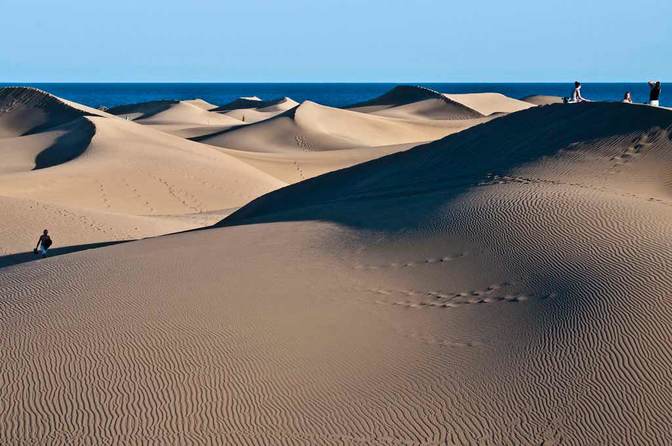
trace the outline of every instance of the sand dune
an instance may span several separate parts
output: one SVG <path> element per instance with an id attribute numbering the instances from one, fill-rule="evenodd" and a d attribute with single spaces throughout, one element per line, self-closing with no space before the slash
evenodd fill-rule
<path id="1" fill-rule="evenodd" d="M 118 106 L 109 110 L 109 112 L 126 119 L 184 138 L 206 138 L 211 135 L 271 118 L 299 105 L 288 97 L 271 101 L 264 101 L 256 98 L 241 98 L 224 106 L 217 106 L 200 99 L 177 101 L 155 101 Z"/>
<path id="2" fill-rule="evenodd" d="M 581 169 L 582 181 L 639 189 L 645 186 L 644 191 L 658 194 L 665 190 L 664 169 L 659 161 L 653 166 L 647 165 L 643 175 L 658 172 L 658 181 L 635 178 L 630 166 L 626 175 L 614 175 L 621 172 L 620 164 L 631 165 L 641 154 L 642 142 L 652 138 L 643 132 L 658 133 L 662 142 L 666 142 L 666 129 L 672 121 L 672 114 L 668 110 L 637 105 L 614 103 L 586 104 L 537 108 L 510 115 L 450 136 L 439 141 L 338 172 L 331 173 L 263 196 L 230 217 L 232 221 L 273 214 L 278 211 L 289 212 L 306 207 L 312 208 L 322 202 L 330 204 L 333 199 L 346 200 L 350 195 L 359 199 L 384 187 L 397 188 L 397 183 L 410 185 L 414 188 L 444 187 L 447 182 L 478 182 L 537 159 L 541 166 L 552 163 L 547 157 L 556 156 L 557 150 L 568 159 L 559 169 L 548 169 L 548 174 L 558 175 L 558 181 L 567 174 L 578 175 L 572 169 Z M 597 147 L 594 151 L 614 165 L 600 177 L 587 160 L 577 159 L 573 155 L 584 144 Z M 459 150 L 464 146 L 478 144 L 478 150 Z M 600 141 L 612 136 L 614 141 Z M 426 169 L 429 162 L 433 169 Z M 290 194 L 293 199 L 287 205 Z M 599 150 L 609 151 L 603 155 Z M 500 147 L 505 142 L 507 149 Z M 361 177 L 362 185 L 356 180 Z M 636 142 L 630 144 L 629 138 Z"/>
<path id="3" fill-rule="evenodd" d="M 530 104 L 495 93 L 444 94 L 424 87 L 399 86 L 387 93 L 370 101 L 350 106 L 350 110 L 390 117 L 447 120 L 459 120 L 480 118 L 498 113 L 511 113 L 529 108 Z"/>
<path id="4" fill-rule="evenodd" d="M 454 121 L 412 120 L 386 117 L 323 106 L 307 100 L 299 106 L 267 120 L 247 126 L 196 139 L 199 142 L 237 150 L 274 152 L 320 151 L 382 146 L 430 141 L 483 121 L 476 120 Z"/>
<path id="5" fill-rule="evenodd" d="M 84 115 L 82 111 L 70 106 L 57 98 L 45 92 L 31 88 L 24 88 L 2 87 L 0 91 L 0 138 L 20 136 L 33 133 L 37 133 L 44 129 L 64 124 Z"/>
<path id="6" fill-rule="evenodd" d="M 505 445 L 666 444 L 672 441 L 670 320 L 669 233 L 672 221 L 669 173 L 672 168 L 672 112 L 641 106 L 593 103 L 537 107 L 502 117 L 423 146 L 318 177 L 263 196 L 221 222 L 223 227 L 112 246 L 0 270 L 0 304 L 3 371 L 0 375 L 0 443 L 79 443 L 386 444 L 472 444 Z"/>
<path id="7" fill-rule="evenodd" d="M 208 102 L 202 99 L 192 99 L 190 100 L 185 100 L 181 102 L 183 102 L 197 107 L 206 110 L 213 110 L 217 108 L 217 105 Z"/>
<path id="8" fill-rule="evenodd" d="M 215 106 L 199 99 L 186 101 L 157 101 L 113 107 L 109 112 L 119 116 L 153 128 L 185 138 L 190 138 L 204 135 L 232 128 L 243 124 L 243 122 L 235 118 L 214 112 Z"/>
<path id="9" fill-rule="evenodd" d="M 282 185 L 271 177 L 215 149 L 123 120 L 97 117 L 84 118 L 95 130 L 95 134 L 83 152 L 73 160 L 51 168 L 0 176 L 0 195 L 43 200 L 51 203 L 105 211 L 145 215 L 188 213 L 240 206 L 252 198 Z"/>
<path id="10" fill-rule="evenodd" d="M 454 101 L 439 93 L 421 87 L 397 87 L 379 98 L 341 110 L 309 102 L 294 107 L 275 117 L 253 125 L 228 130 L 194 139 L 201 142 L 221 147 L 227 153 L 284 181 L 294 182 L 370 160 L 457 132 L 492 119 L 483 114 Z M 462 101 L 477 104 L 483 109 L 506 111 L 516 111 L 531 105 L 493 94 L 481 94 L 474 98 L 463 95 Z M 237 112 L 253 109 L 264 110 L 271 108 L 277 111 L 275 104 L 255 98 L 238 100 L 219 109 L 238 108 Z"/>
<path id="11" fill-rule="evenodd" d="M 239 120 L 244 123 L 252 123 L 265 120 L 292 109 L 300 104 L 288 97 L 278 99 L 265 101 L 255 97 L 251 98 L 241 98 L 223 106 L 218 107 L 215 111 Z"/>
<path id="12" fill-rule="evenodd" d="M 255 98 L 242 98 L 221 108 L 200 99 L 181 101 L 156 101 L 115 107 L 105 112 L 58 98 L 37 89 L 18 87 L 0 89 L 0 153 L 4 157 L 0 169 L 0 195 L 11 201 L 12 216 L 6 233 L 31 232 L 21 237 L 0 236 L 4 255 L 16 254 L 22 245 L 28 251 L 35 228 L 46 227 L 58 233 L 73 230 L 76 234 L 58 237 L 61 243 L 86 244 L 145 237 L 211 224 L 234 209 L 273 189 L 401 150 L 481 122 L 477 119 L 458 123 L 392 119 L 335 109 L 308 102 L 300 105 L 288 98 L 266 101 Z M 98 223 L 81 228 L 66 224 L 58 215 L 76 216 L 79 212 L 84 220 L 111 221 L 107 231 L 101 231 Z M 215 132 L 205 140 L 210 143 L 232 142 L 231 146 L 215 147 L 183 139 Z M 36 226 L 25 227 L 22 223 L 36 203 L 42 204 L 44 212 L 33 214 Z M 268 121 L 229 132 L 221 130 L 252 124 L 252 121 Z M 151 217 L 149 221 L 138 225 L 138 217 Z M 333 153 L 312 153 L 336 149 Z"/>
<path id="13" fill-rule="evenodd" d="M 80 155 L 86 148 L 90 142 L 95 130 L 93 125 L 87 119 L 80 117 L 68 123 L 62 124 L 45 131 L 22 136 L 0 138 L 0 156 L 2 156 L 2 164 L 0 164 L 0 174 L 19 172 L 26 172 L 36 169 L 48 167 L 66 162 Z"/>
<path id="14" fill-rule="evenodd" d="M 7 255 L 30 250 L 34 244 L 32 240 L 46 227 L 52 231 L 59 246 L 86 244 L 146 237 L 198 227 L 210 224 L 255 197 L 286 184 L 214 148 L 193 142 L 101 112 L 96 113 L 35 89 L 18 88 L 0 90 L 0 156 L 0 204 L 4 217 L 0 238 L 1 254 Z"/>
<path id="15" fill-rule="evenodd" d="M 360 112 L 395 117 L 454 120 L 483 118 L 482 114 L 477 111 L 457 102 L 438 92 L 424 87 L 404 86 L 398 86 L 377 98 L 350 106 L 348 109 Z"/>
<path id="16" fill-rule="evenodd" d="M 263 100 L 255 96 L 253 97 L 243 98 L 239 98 L 227 104 L 217 107 L 215 110 L 221 113 L 232 112 L 242 113 L 243 111 L 272 112 L 283 112 L 291 109 L 300 104 L 293 99 L 286 97 L 277 99 Z"/>

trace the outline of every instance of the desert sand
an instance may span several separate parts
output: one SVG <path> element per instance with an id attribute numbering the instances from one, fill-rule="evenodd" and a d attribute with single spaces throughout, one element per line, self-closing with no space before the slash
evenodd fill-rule
<path id="1" fill-rule="evenodd" d="M 151 124 L 110 116 L 49 110 L 55 98 L 41 95 L 35 110 L 21 104 L 0 116 L 1 146 L 14 160 L 0 175 L 0 195 L 13 232 L 1 242 L 18 238 L 35 206 L 46 216 L 67 212 L 105 223 L 131 238 L 150 234 L 226 214 L 213 227 L 66 254 L 0 269 L 0 361 L 0 444 L 241 444 L 538 445 L 665 444 L 672 442 L 672 366 L 669 233 L 672 223 L 669 173 L 672 168 L 672 111 L 619 103 L 554 104 L 535 107 L 495 95 L 461 97 L 407 89 L 343 110 L 306 102 L 263 120 L 216 133 L 208 143 L 192 141 Z M 70 134 L 73 150 L 49 154 L 49 166 L 36 169 L 40 155 Z M 291 162 L 316 166 L 305 181 L 291 175 Z M 368 149 L 383 157 L 367 160 L 358 157 Z M 309 151 L 294 138 L 307 136 Z M 123 180 L 143 198 L 125 191 Z"/>
<path id="2" fill-rule="evenodd" d="M 147 237 L 210 225 L 255 197 L 287 184 L 210 146 L 197 143 L 99 111 L 65 101 L 38 90 L 23 88 L 0 88 L 0 151 L 3 160 L 0 166 L 0 200 L 4 216 L 0 244 L 0 266 L 15 260 L 6 256 L 32 251 L 37 236 L 46 227 L 53 232 L 56 248 Z"/>
<path id="3" fill-rule="evenodd" d="M 473 119 L 425 119 L 399 120 L 321 106 L 310 102 L 300 104 L 288 98 L 264 101 L 256 97 L 245 98 L 220 106 L 202 100 L 160 101 L 114 107 L 105 112 L 65 100 L 33 88 L 2 88 L 0 92 L 0 200 L 7 216 L 0 240 L 0 266 L 32 259 L 31 245 L 45 227 L 51 230 L 59 248 L 69 252 L 78 246 L 137 239 L 207 226 L 212 224 L 260 195 L 298 181 L 410 148 L 491 119 L 480 116 Z M 417 89 L 410 88 L 405 96 L 412 96 Z M 402 93 L 397 99 L 408 102 Z"/>

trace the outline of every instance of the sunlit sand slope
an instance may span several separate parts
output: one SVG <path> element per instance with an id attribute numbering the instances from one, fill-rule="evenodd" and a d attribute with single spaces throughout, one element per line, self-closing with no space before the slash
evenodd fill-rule
<path id="1" fill-rule="evenodd" d="M 195 139 L 200 142 L 231 149 L 260 152 L 298 152 L 336 150 L 431 141 L 484 121 L 472 120 L 427 120 L 394 118 L 323 106 L 310 101 L 306 101 L 293 109 L 269 119 L 246 126 Z"/>
<path id="2" fill-rule="evenodd" d="M 0 88 L 0 211 L 3 216 L 3 226 L 0 230 L 0 255 L 31 251 L 37 237 L 45 227 L 52 232 L 57 247 L 153 236 L 210 224 L 256 197 L 287 184 L 212 147 L 200 144 L 63 100 L 38 90 L 25 88 Z M 193 105 L 185 104 L 198 112 L 209 113 Z"/>

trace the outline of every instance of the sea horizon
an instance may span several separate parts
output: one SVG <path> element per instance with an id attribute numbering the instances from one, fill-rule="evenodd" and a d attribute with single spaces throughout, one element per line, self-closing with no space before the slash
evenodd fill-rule
<path id="1" fill-rule="evenodd" d="M 220 106 L 243 96 L 257 96 L 263 99 L 274 99 L 286 96 L 300 102 L 308 100 L 332 107 L 341 107 L 372 99 L 399 85 L 414 85 L 426 87 L 445 93 L 471 93 L 490 92 L 499 93 L 518 99 L 533 95 L 570 96 L 573 86 L 572 82 L 301 82 L 288 83 L 284 82 L 14 82 L 0 82 L 0 86 L 28 86 L 41 89 L 60 97 L 94 107 L 111 107 L 126 104 L 160 100 L 179 100 L 200 98 Z M 635 102 L 645 103 L 648 98 L 648 86 L 646 82 L 584 82 L 583 95 L 589 99 L 597 101 L 620 101 L 626 91 L 630 91 Z M 662 105 L 668 104 L 663 94 Z"/>

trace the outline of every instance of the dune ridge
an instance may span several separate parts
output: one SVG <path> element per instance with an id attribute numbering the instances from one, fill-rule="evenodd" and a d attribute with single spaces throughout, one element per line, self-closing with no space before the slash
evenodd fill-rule
<path id="1" fill-rule="evenodd" d="M 249 125 L 224 131 L 217 134 L 196 138 L 199 142 L 237 150 L 277 152 L 300 151 L 316 151 L 350 149 L 360 147 L 372 147 L 432 140 L 458 131 L 482 121 L 476 120 L 447 120 L 443 121 L 425 120 L 412 120 L 388 117 L 323 106 L 310 101 L 306 101 L 301 104 L 269 119 Z"/>
<path id="2" fill-rule="evenodd" d="M 485 116 L 473 108 L 460 103 L 437 91 L 422 86 L 398 86 L 384 94 L 371 100 L 348 106 L 347 109 L 367 113 L 377 114 L 385 116 L 411 116 L 418 115 L 440 119 L 447 119 L 456 120 L 481 118 Z"/>
<path id="3" fill-rule="evenodd" d="M 383 116 L 413 119 L 458 120 L 465 120 L 481 118 L 524 110 L 530 107 L 528 103 L 507 97 L 497 93 L 482 93 L 454 94 L 442 93 L 422 86 L 398 86 L 377 98 L 347 107 L 351 110 Z"/>
<path id="4" fill-rule="evenodd" d="M 21 136 L 40 132 L 46 129 L 64 124 L 84 115 L 83 111 L 71 106 L 53 95 L 37 89 L 28 87 L 1 87 L 0 92 L 0 137 Z"/>

